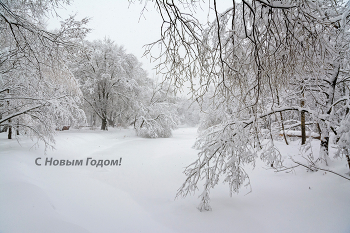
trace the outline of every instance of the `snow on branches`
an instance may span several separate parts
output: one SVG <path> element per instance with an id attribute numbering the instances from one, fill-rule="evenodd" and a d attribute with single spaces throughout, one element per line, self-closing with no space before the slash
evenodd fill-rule
<path id="1" fill-rule="evenodd" d="M 269 165 L 277 168 L 281 166 L 280 155 L 273 145 L 275 132 L 282 131 L 287 144 L 285 126 L 301 131 L 302 143 L 306 142 L 307 132 L 320 134 L 320 154 L 316 161 L 328 163 L 329 157 L 329 139 L 332 133 L 345 140 L 348 128 L 343 120 L 349 116 L 349 46 L 350 42 L 349 27 L 349 4 L 344 1 L 285 0 L 281 1 L 232 1 L 230 7 L 219 13 L 219 1 L 208 2 L 208 16 L 204 22 L 195 16 L 199 2 L 185 1 L 178 4 L 155 0 L 155 5 L 163 20 L 162 35 L 159 40 L 148 45 L 145 52 L 152 55 L 152 49 L 156 44 L 161 50 L 158 70 L 176 87 L 190 81 L 192 98 L 199 102 L 209 96 L 213 103 L 208 118 L 202 121 L 202 132 L 195 146 L 200 150 L 198 159 L 185 170 L 187 178 L 177 195 L 184 195 L 196 189 L 198 180 L 204 179 L 204 191 L 201 197 L 202 203 L 200 209 L 208 210 L 209 189 L 216 185 L 220 176 L 230 184 L 231 193 L 243 184 L 245 173 L 241 170 L 242 164 L 255 161 L 257 152 L 264 148 L 261 156 Z M 262 143 L 267 139 L 271 141 L 266 144 Z"/>
<path id="2" fill-rule="evenodd" d="M 43 1 L 38 2 L 28 1 L 23 2 L 9 1 L 1 1 L 0 6 L 0 120 L 0 125 L 8 130 L 8 137 L 12 138 L 12 129 L 16 130 L 17 134 L 24 134 L 44 141 L 46 147 L 52 145 L 54 141 L 53 137 L 56 127 L 65 124 L 73 125 L 84 120 L 86 116 L 79 106 L 82 95 L 76 80 L 64 62 L 78 46 L 78 42 L 89 30 L 84 27 L 86 20 L 79 22 L 71 18 L 62 23 L 62 27 L 54 33 L 47 31 L 41 22 L 43 17 L 58 6 L 59 2 Z"/>
<path id="3" fill-rule="evenodd" d="M 175 98 L 169 93 L 164 90 L 162 85 L 158 90 L 156 86 L 153 90 L 153 93 L 151 97 L 149 96 L 139 102 L 139 107 L 137 111 L 136 119 L 134 123 L 134 127 L 136 131 L 137 135 L 144 137 L 155 138 L 166 138 L 172 136 L 172 130 L 176 128 L 179 123 L 179 119 L 177 109 L 175 103 Z"/>
<path id="4" fill-rule="evenodd" d="M 106 131 L 108 125 L 113 126 L 117 125 L 127 127 L 133 124 L 138 136 L 155 138 L 171 136 L 171 130 L 175 128 L 178 123 L 176 109 L 170 95 L 164 90 L 155 88 L 153 80 L 149 79 L 141 64 L 134 55 L 126 53 L 124 48 L 115 44 L 111 39 L 106 39 L 102 41 L 85 42 L 85 45 L 77 56 L 78 59 L 71 63 L 71 67 L 75 75 L 79 80 L 84 96 L 86 113 L 91 116 L 91 125 L 93 126 L 97 123 L 93 116 L 99 116 L 101 123 L 101 129 Z"/>

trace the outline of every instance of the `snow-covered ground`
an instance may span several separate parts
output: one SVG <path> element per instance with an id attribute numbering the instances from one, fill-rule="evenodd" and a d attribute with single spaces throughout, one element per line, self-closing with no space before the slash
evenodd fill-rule
<path id="1" fill-rule="evenodd" d="M 251 180 L 252 192 L 246 195 L 250 189 L 242 189 L 239 194 L 229 198 L 227 185 L 220 185 L 211 192 L 211 205 L 213 211 L 201 212 L 197 210 L 199 192 L 184 199 L 174 199 L 177 190 L 186 177 L 182 172 L 184 167 L 194 161 L 198 152 L 192 148 L 196 137 L 196 128 L 181 128 L 174 131 L 174 137 L 163 139 L 148 139 L 136 137 L 134 131 L 126 129 L 113 129 L 107 132 L 84 130 L 74 130 L 59 132 L 56 138 L 56 150 L 50 150 L 44 156 L 43 147 L 29 149 L 33 142 L 28 139 L 17 140 L 7 140 L 4 133 L 0 134 L 0 233 L 62 233 L 161 232 L 241 232 L 268 233 L 281 232 L 350 233 L 350 182 L 340 177 L 325 172 L 309 173 L 300 168 L 291 173 L 275 173 L 264 168 L 263 164 L 258 162 L 254 170 L 247 168 Z M 57 160 L 84 160 L 83 166 L 44 166 L 45 156 Z M 121 160 L 120 166 L 108 166 L 102 167 L 86 166 L 85 162 L 88 157 L 97 160 Z M 284 155 L 293 155 L 298 153 L 297 140 L 289 147 L 281 142 L 279 148 Z M 345 161 L 332 160 L 332 169 L 344 174 L 347 170 Z M 34 160 L 40 156 L 42 166 L 37 166 Z"/>

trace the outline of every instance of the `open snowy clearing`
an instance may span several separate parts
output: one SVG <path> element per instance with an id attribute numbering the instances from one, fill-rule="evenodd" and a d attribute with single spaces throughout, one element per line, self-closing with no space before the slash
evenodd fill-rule
<path id="1" fill-rule="evenodd" d="M 0 134 L 0 233 L 39 233 L 68 232 L 72 233 L 147 232 L 291 232 L 343 233 L 350 232 L 350 182 L 335 175 L 323 172 L 310 173 L 301 168 L 297 168 L 294 173 L 275 173 L 271 170 L 266 170 L 263 164 L 257 163 L 255 169 L 246 168 L 250 177 L 252 189 L 242 189 L 238 195 L 229 196 L 227 185 L 220 185 L 211 192 L 211 204 L 213 211 L 201 212 L 197 210 L 199 192 L 184 199 L 174 199 L 177 191 L 186 177 L 182 172 L 185 166 L 196 160 L 197 151 L 192 149 L 196 136 L 196 128 L 181 128 L 174 131 L 173 137 L 162 139 L 149 139 L 136 137 L 132 129 L 112 129 L 107 132 L 84 130 L 74 130 L 59 132 L 56 138 L 56 150 L 48 150 L 46 157 L 61 160 L 84 160 L 83 166 L 44 166 L 45 157 L 42 146 L 38 149 L 29 149 L 33 142 L 26 138 L 19 140 L 20 144 L 15 140 L 7 140 L 4 133 Z M 85 162 L 88 157 L 97 160 L 121 160 L 120 166 L 108 166 L 102 167 L 86 166 Z M 280 143 L 280 150 L 285 156 L 298 154 L 297 141 L 288 146 Z M 348 170 L 345 161 L 333 160 L 331 168 L 343 174 Z M 34 160 L 40 156 L 42 166 L 36 165 Z"/>

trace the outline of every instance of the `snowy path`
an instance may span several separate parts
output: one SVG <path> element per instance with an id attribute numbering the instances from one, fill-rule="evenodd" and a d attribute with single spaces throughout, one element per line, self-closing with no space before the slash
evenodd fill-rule
<path id="1" fill-rule="evenodd" d="M 57 136 L 56 150 L 47 152 L 47 157 L 55 159 L 83 159 L 85 163 L 87 156 L 96 159 L 122 159 L 121 166 L 112 167 L 72 166 L 35 166 L 35 159 L 40 156 L 44 162 L 45 157 L 41 148 L 34 150 L 28 150 L 31 142 L 26 139 L 21 141 L 22 148 L 15 140 L 10 141 L 5 139 L 6 134 L 0 134 L 0 233 L 29 233 L 66 232 L 74 233 L 147 232 L 277 232 L 315 232 L 319 233 L 350 232 L 350 183 L 333 175 L 318 173 L 310 174 L 298 169 L 297 174 L 275 173 L 263 169 L 261 163 L 250 173 L 253 192 L 245 196 L 249 190 L 243 189 L 240 194 L 229 197 L 227 185 L 221 185 L 212 191 L 211 205 L 214 211 L 201 213 L 195 208 L 198 204 L 198 193 L 185 199 L 174 200 L 175 194 L 185 177 L 182 173 L 184 167 L 196 158 L 197 151 L 191 148 L 196 138 L 196 128 L 180 128 L 174 132 L 174 137 L 165 139 L 147 139 L 135 137 L 132 130 L 113 130 L 106 132 L 81 130 L 60 132 Z M 285 147 L 281 145 L 281 149 L 290 152 L 292 147 Z"/>

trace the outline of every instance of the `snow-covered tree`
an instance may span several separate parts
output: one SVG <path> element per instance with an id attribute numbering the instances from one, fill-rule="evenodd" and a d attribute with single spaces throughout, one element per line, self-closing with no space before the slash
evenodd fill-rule
<path id="1" fill-rule="evenodd" d="M 56 127 L 65 124 L 72 124 L 84 120 L 85 116 L 79 105 L 82 95 L 75 79 L 67 67 L 64 61 L 75 49 L 79 40 L 83 38 L 88 31 L 84 26 L 87 20 L 75 21 L 73 17 L 65 20 L 60 29 L 54 32 L 47 31 L 42 23 L 44 17 L 61 4 L 67 1 L 12 1 L 0 1 L 0 120 L 0 125 L 8 128 L 9 138 L 12 138 L 12 128 L 16 129 L 17 133 L 29 135 L 45 142 L 46 147 L 54 142 L 53 136 Z"/>
<path id="2" fill-rule="evenodd" d="M 108 123 L 111 125 L 122 123 L 125 121 L 129 123 L 133 116 L 130 111 L 134 110 L 134 101 L 135 97 L 141 90 L 142 84 L 147 78 L 147 73 L 141 68 L 141 64 L 134 55 L 126 53 L 123 47 L 115 45 L 109 38 L 102 41 L 85 42 L 85 46 L 79 53 L 76 60 L 71 65 L 73 71 L 75 75 L 79 80 L 84 94 L 84 98 L 88 105 L 88 110 L 99 117 L 101 121 L 101 130 L 107 130 Z"/>
<path id="3" fill-rule="evenodd" d="M 138 135 L 146 137 L 170 137 L 171 131 L 177 124 L 174 104 L 164 89 L 156 87 L 153 81 L 147 77 L 147 73 L 142 68 L 141 64 L 134 55 L 126 53 L 123 47 L 117 46 L 109 38 L 103 41 L 85 42 L 84 48 L 76 55 L 77 59 L 71 65 L 73 72 L 80 82 L 86 104 L 86 111 L 98 116 L 101 121 L 101 129 L 106 130 L 108 125 L 114 126 L 117 125 L 125 127 L 133 124 Z"/>
<path id="4" fill-rule="evenodd" d="M 260 152 L 260 158 L 276 169 L 282 167 L 281 157 L 274 147 L 273 126 L 278 125 L 282 127 L 292 120 L 297 122 L 305 138 L 306 121 L 311 128 L 321 133 L 321 152 L 317 161 L 327 161 L 329 157 L 328 153 L 329 135 L 331 131 L 337 134 L 347 129 L 346 123 L 340 121 L 348 116 L 349 94 L 344 89 L 348 90 L 349 86 L 348 72 L 349 42 L 349 20 L 350 4 L 344 1 L 285 0 L 281 1 L 268 0 L 234 1 L 226 10 L 219 12 L 219 4 L 216 0 L 208 2 L 208 21 L 202 22 L 196 15 L 196 11 L 204 6 L 198 1 L 188 1 L 174 2 L 154 0 L 154 4 L 163 20 L 160 40 L 148 45 L 145 52 L 152 56 L 153 46 L 159 47 L 161 56 L 154 56 L 160 63 L 157 69 L 176 87 L 182 86 L 184 82 L 190 82 L 193 98 L 199 101 L 209 92 L 210 88 L 214 88 L 212 111 L 211 116 L 221 116 L 214 119 L 210 117 L 203 121 L 205 125 L 195 146 L 200 150 L 198 159 L 184 170 L 187 178 L 177 194 L 184 196 L 196 190 L 200 180 L 204 180 L 204 189 L 199 210 L 209 210 L 209 190 L 215 187 L 221 177 L 229 184 L 231 192 L 237 192 L 244 183 L 249 182 L 249 178 L 244 169 L 244 165 L 254 163 Z"/>
<path id="5" fill-rule="evenodd" d="M 176 105 L 177 99 L 162 85 L 155 85 L 154 83 L 154 87 L 150 90 L 153 92 L 147 91 L 143 93 L 143 97 L 139 99 L 138 103 L 138 107 L 135 118 L 134 125 L 137 135 L 144 137 L 155 138 L 164 138 L 172 136 L 172 130 L 176 128 L 179 123 L 179 118 Z"/>

